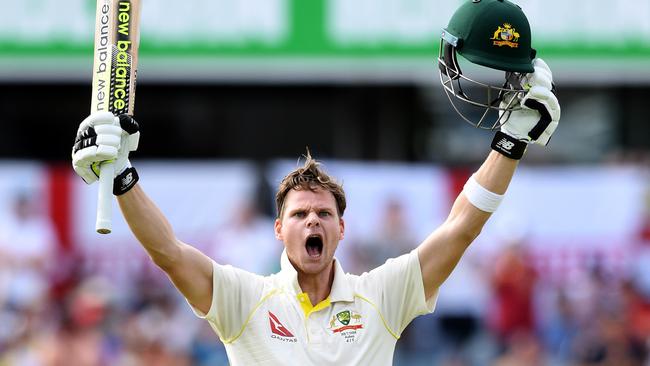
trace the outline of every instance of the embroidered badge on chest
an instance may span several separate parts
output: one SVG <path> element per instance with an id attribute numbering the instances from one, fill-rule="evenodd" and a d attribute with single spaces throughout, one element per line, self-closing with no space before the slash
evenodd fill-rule
<path id="1" fill-rule="evenodd" d="M 362 315 L 354 311 L 346 310 L 337 313 L 332 317 L 329 323 L 329 329 L 334 334 L 339 334 L 347 343 L 351 343 L 357 340 L 360 330 L 364 328 L 362 320 Z"/>

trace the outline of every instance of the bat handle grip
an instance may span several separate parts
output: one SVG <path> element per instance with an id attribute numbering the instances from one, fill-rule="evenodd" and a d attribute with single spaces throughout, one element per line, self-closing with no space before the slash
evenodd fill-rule
<path id="1" fill-rule="evenodd" d="M 107 234 L 111 233 L 112 227 L 112 207 L 113 189 L 114 167 L 114 162 L 108 162 L 101 164 L 100 169 L 99 186 L 97 206 L 96 227 L 96 231 L 101 234 Z"/>

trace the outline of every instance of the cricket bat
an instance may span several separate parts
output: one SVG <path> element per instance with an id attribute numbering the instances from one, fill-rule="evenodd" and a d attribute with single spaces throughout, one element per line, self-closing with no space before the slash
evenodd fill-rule
<path id="1" fill-rule="evenodd" d="M 137 62 L 137 55 L 139 43 L 139 25 L 141 5 L 141 0 L 97 0 L 94 48 L 94 59 L 92 89 L 91 113 L 105 111 L 109 111 L 115 115 L 126 114 L 133 115 L 134 109 Z M 112 206 L 114 165 L 112 161 L 101 164 L 100 170 L 96 225 L 96 232 L 107 235 L 112 229 Z"/>

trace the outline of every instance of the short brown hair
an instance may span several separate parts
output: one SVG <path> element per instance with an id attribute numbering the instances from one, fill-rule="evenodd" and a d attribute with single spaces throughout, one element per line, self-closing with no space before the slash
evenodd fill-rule
<path id="1" fill-rule="evenodd" d="M 319 188 L 332 193 L 336 202 L 338 215 L 342 218 L 346 205 L 346 200 L 343 188 L 335 179 L 327 174 L 322 168 L 322 163 L 312 158 L 308 149 L 303 166 L 297 168 L 284 177 L 280 183 L 276 196 L 277 218 L 281 218 L 283 214 L 285 201 L 287 195 L 292 189 L 299 190 L 307 189 L 314 191 Z"/>

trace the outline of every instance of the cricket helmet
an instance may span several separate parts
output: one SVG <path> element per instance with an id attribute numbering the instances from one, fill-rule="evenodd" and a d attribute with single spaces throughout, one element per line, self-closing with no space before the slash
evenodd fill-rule
<path id="1" fill-rule="evenodd" d="M 442 30 L 438 60 L 440 81 L 453 107 L 464 120 L 477 127 L 487 129 L 498 129 L 503 123 L 505 112 L 520 108 L 519 101 L 527 91 L 521 82 L 525 74 L 534 72 L 533 63 L 536 52 L 531 46 L 531 32 L 528 20 L 519 6 L 507 0 L 472 0 L 461 5 L 452 16 L 447 27 Z M 474 78 L 463 74 L 459 65 L 458 55 L 477 65 L 505 72 L 505 80 L 502 85 L 497 86 L 478 81 Z M 490 110 L 497 112 L 498 116 L 494 122 L 487 122 Z M 468 112 L 467 105 L 481 112 L 472 118 Z M 481 91 L 477 94 L 466 93 L 469 89 Z"/>

